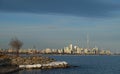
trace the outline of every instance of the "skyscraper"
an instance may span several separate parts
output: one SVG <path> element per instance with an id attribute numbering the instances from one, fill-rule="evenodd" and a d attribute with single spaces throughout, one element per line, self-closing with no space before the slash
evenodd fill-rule
<path id="1" fill-rule="evenodd" d="M 73 47 L 71 43 L 69 46 L 70 51 L 71 49 L 72 51 L 72 47 Z"/>

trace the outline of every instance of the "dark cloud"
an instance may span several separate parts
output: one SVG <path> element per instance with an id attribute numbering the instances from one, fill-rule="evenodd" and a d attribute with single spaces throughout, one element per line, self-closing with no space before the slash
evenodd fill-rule
<path id="1" fill-rule="evenodd" d="M 64 14 L 73 15 L 87 17 L 99 17 L 108 16 L 112 15 L 108 13 L 111 11 L 118 10 L 120 10 L 120 6 L 119 3 L 115 4 L 115 3 L 113 4 L 109 2 L 109 0 L 108 1 L 108 3 L 106 2 L 103 1 L 105 0 L 0 0 L 0 11 L 13 12 L 20 12 L 35 13 L 39 13 L 37 14 L 41 13 L 56 14 Z"/>

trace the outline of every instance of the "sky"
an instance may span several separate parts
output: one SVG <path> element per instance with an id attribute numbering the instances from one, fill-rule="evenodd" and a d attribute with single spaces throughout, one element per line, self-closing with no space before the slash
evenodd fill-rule
<path id="1" fill-rule="evenodd" d="M 108 49 L 114 52 L 120 52 L 120 0 L 0 0 L 0 48 L 9 48 L 10 46 L 8 45 L 11 39 L 15 37 L 16 37 L 24 43 L 24 44 L 22 48 L 32 48 L 34 45 L 37 49 L 52 48 L 56 49 L 58 48 L 62 48 L 69 45 L 70 44 L 76 45 L 80 47 L 86 48 L 87 46 L 87 35 L 89 39 L 89 48 L 92 48 L 96 46 L 101 49 Z"/>

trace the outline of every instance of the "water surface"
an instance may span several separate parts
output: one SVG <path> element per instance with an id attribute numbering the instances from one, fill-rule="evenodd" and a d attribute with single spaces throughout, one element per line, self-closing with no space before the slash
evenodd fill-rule
<path id="1" fill-rule="evenodd" d="M 70 64 L 75 66 L 79 66 L 77 67 L 75 67 L 63 69 L 52 69 L 42 70 L 38 69 L 30 70 L 23 70 L 13 74 L 120 74 L 120 56 L 71 56 L 65 55 L 67 56 L 47 56 L 49 57 L 57 59 L 55 60 L 66 61 Z"/>

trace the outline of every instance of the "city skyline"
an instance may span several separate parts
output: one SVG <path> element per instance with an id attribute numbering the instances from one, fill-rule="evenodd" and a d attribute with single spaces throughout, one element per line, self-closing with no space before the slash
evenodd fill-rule
<path id="1" fill-rule="evenodd" d="M 113 53 L 108 49 L 99 49 L 98 47 L 90 48 L 82 48 L 78 46 L 70 44 L 69 45 L 64 47 L 65 48 L 57 49 L 53 49 L 47 48 L 39 50 L 39 49 L 34 48 L 22 49 L 23 48 L 19 49 L 18 53 L 19 52 L 21 54 L 67 54 L 82 55 L 113 55 L 117 53 Z M 5 50 L 4 49 L 0 49 L 0 52 L 5 53 L 15 53 L 18 51 L 12 48 L 10 48 Z M 118 52 L 117 54 L 119 54 Z"/>
<path id="2" fill-rule="evenodd" d="M 109 49 L 113 52 L 120 52 L 120 46 L 119 48 L 120 40 L 120 1 L 118 0 L 42 0 L 25 0 L 27 1 L 21 0 L 1 0 L 0 3 L 0 48 L 7 48 L 11 47 L 8 44 L 13 37 L 15 36 L 24 43 L 24 44 L 22 48 L 31 48 L 35 45 L 37 49 L 50 48 L 61 48 L 68 45 L 69 44 L 78 45 L 81 47 L 88 47 L 93 48 L 91 47 L 97 46 L 98 48 Z M 87 33 L 89 36 L 89 41 L 88 41 L 87 40 Z M 87 41 L 89 43 L 89 47 L 88 45 Z"/>

